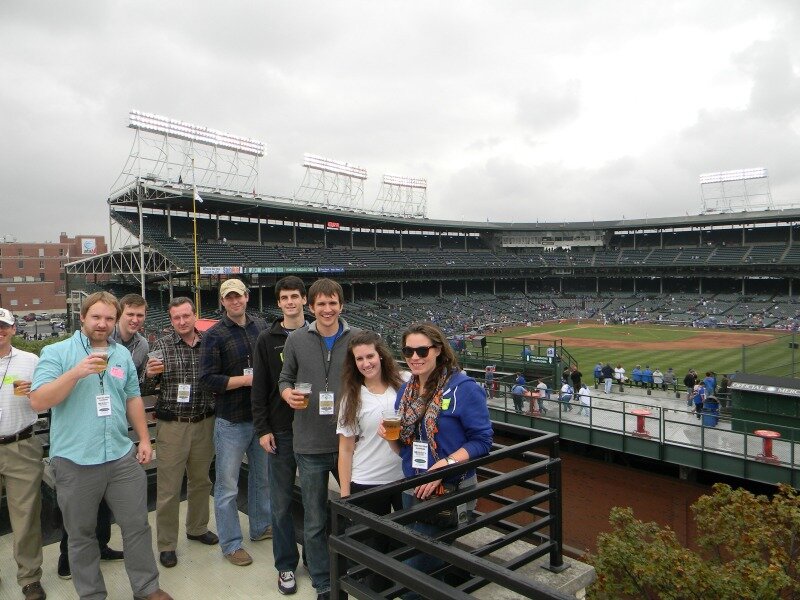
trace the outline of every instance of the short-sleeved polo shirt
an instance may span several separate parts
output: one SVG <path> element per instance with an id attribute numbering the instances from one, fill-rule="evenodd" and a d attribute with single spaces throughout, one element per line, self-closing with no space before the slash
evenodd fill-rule
<path id="1" fill-rule="evenodd" d="M 52 408 L 50 439 L 50 456 L 59 456 L 81 465 L 95 465 L 119 459 L 131 450 L 132 442 L 128 435 L 128 424 L 126 410 L 127 400 L 140 395 L 138 377 L 130 352 L 122 345 L 109 339 L 108 368 L 101 374 L 92 374 L 78 381 L 66 399 Z M 44 348 L 34 374 L 32 390 L 53 381 L 76 365 L 90 353 L 90 341 L 81 331 L 77 331 L 68 339 Z M 97 416 L 97 395 L 109 394 L 111 403 L 111 416 Z"/>

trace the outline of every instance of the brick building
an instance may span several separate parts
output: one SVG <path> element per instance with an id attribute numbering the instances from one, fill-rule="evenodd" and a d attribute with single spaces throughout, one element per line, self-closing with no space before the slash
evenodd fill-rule
<path id="1" fill-rule="evenodd" d="M 49 242 L 33 243 L 10 241 L 5 238 L 0 238 L 0 306 L 8 309 L 20 316 L 32 312 L 37 313 L 46 312 L 65 313 L 67 307 L 64 265 L 69 262 L 107 252 L 105 236 L 85 235 L 70 237 L 62 231 L 58 242 Z"/>

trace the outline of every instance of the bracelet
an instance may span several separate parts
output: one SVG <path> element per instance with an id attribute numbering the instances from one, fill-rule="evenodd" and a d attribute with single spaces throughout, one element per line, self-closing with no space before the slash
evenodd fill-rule
<path id="1" fill-rule="evenodd" d="M 451 456 L 449 456 L 445 459 L 448 465 L 452 465 L 457 463 L 459 461 L 458 460 Z"/>

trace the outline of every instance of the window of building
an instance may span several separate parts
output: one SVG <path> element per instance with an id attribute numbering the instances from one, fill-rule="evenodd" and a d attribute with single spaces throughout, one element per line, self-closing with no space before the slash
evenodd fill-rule
<path id="1" fill-rule="evenodd" d="M 59 256 L 64 256 L 64 250 L 65 249 L 61 248 L 59 250 Z"/>
<path id="2" fill-rule="evenodd" d="M 9 286 L 11 287 L 7 287 L 6 290 L 8 292 L 12 292 L 16 291 L 16 287 L 14 286 Z"/>
<path id="3" fill-rule="evenodd" d="M 18 300 L 14 299 L 13 299 L 11 300 L 10 301 L 10 305 L 13 306 L 18 306 Z"/>
<path id="4" fill-rule="evenodd" d="M 45 261 L 41 260 L 39 262 L 39 269 L 43 270 L 45 267 Z"/>
<path id="5" fill-rule="evenodd" d="M 32 300 L 32 304 L 37 305 L 38 305 L 41 303 L 41 299 L 39 298 L 33 298 Z"/>
<path id="6" fill-rule="evenodd" d="M 45 249 L 43 248 L 39 248 L 38 251 L 38 256 L 40 257 L 44 257 L 45 255 Z"/>
<path id="7" fill-rule="evenodd" d="M 18 256 L 23 256 L 23 252 L 22 248 L 19 248 L 18 251 Z"/>
<path id="8" fill-rule="evenodd" d="M 19 260 L 18 263 L 18 267 L 19 269 L 23 269 L 24 267 L 24 262 L 23 260 Z"/>
<path id="9" fill-rule="evenodd" d="M 66 280 L 65 279 L 65 273 L 63 272 L 62 271 L 59 275 L 59 279 L 62 281 Z"/>
<path id="10" fill-rule="evenodd" d="M 45 280 L 45 273 L 40 273 L 39 277 L 40 281 L 44 282 Z"/>

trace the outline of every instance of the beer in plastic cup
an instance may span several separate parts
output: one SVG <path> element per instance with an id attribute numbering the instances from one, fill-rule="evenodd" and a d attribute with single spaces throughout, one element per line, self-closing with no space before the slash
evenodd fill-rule
<path id="1" fill-rule="evenodd" d="M 305 409 L 308 407 L 309 399 L 312 389 L 311 383 L 301 382 L 296 382 L 294 388 L 297 391 L 303 394 L 304 397 L 302 406 L 298 407 L 301 409 Z"/>
<path id="2" fill-rule="evenodd" d="M 92 347 L 90 354 L 91 356 L 98 357 L 102 359 L 102 364 L 96 364 L 95 367 L 98 373 L 103 371 L 107 368 L 108 364 L 108 347 Z"/>
<path id="3" fill-rule="evenodd" d="M 392 410 L 383 411 L 383 424 L 385 431 L 385 440 L 399 440 L 401 425 L 401 418 L 399 412 Z"/>
<path id="4" fill-rule="evenodd" d="M 165 368 L 163 360 L 163 352 L 160 350 L 155 350 L 148 353 L 148 359 L 154 359 L 160 362 L 160 364 L 152 366 L 151 369 L 154 374 L 160 374 L 164 372 Z"/>
<path id="5" fill-rule="evenodd" d="M 15 396 L 27 396 L 27 389 L 30 389 L 30 381 L 20 379 L 13 381 L 13 388 Z"/>

